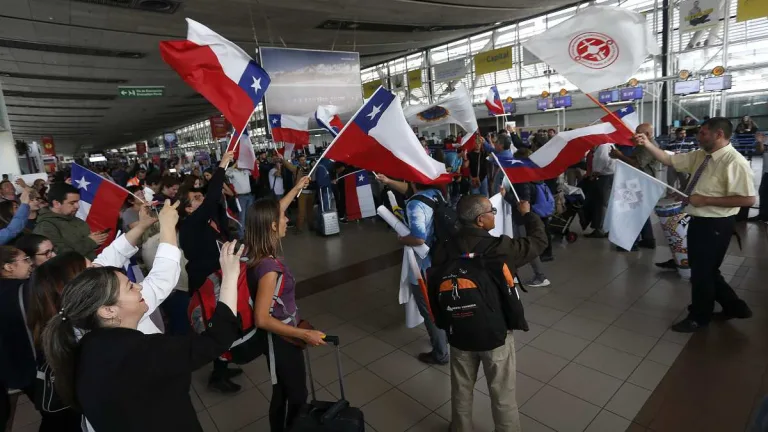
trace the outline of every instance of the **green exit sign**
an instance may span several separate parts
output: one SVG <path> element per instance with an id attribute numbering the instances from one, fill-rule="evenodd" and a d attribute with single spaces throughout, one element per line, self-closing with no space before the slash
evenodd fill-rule
<path id="1" fill-rule="evenodd" d="M 118 96 L 126 98 L 133 98 L 156 97 L 160 97 L 164 96 L 164 86 L 119 86 L 118 89 Z"/>

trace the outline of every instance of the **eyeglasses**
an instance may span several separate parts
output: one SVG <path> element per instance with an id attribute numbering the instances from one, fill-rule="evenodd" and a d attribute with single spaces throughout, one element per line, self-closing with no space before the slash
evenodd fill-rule
<path id="1" fill-rule="evenodd" d="M 497 209 L 494 207 L 492 207 L 490 211 L 487 211 L 479 214 L 477 217 L 479 217 L 489 213 L 492 213 L 494 216 L 497 215 Z"/>
<path id="2" fill-rule="evenodd" d="M 46 258 L 50 258 L 50 256 L 54 253 L 54 249 L 49 249 L 49 250 L 35 254 L 35 256 L 45 256 Z"/>

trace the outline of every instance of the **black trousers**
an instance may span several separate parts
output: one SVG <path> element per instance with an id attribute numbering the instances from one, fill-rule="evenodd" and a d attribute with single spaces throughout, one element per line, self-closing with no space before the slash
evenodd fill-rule
<path id="1" fill-rule="evenodd" d="M 711 320 L 715 302 L 719 302 L 725 311 L 740 310 L 746 306 L 726 281 L 719 270 L 727 251 L 734 229 L 735 217 L 715 218 L 692 217 L 688 229 L 687 235 L 689 264 L 691 269 L 692 302 L 689 308 L 689 317 L 700 324 L 707 324 Z"/>
<path id="2" fill-rule="evenodd" d="M 759 189 L 760 206 L 759 209 L 759 217 L 764 221 L 768 221 L 768 172 L 764 172 L 762 175 L 761 182 Z"/>
<path id="3" fill-rule="evenodd" d="M 273 339 L 276 368 L 277 384 L 272 385 L 272 395 L 269 412 L 270 432 L 282 432 L 290 429 L 301 408 L 306 402 L 308 394 L 307 390 L 304 354 L 300 348 L 288 342 L 276 335 L 272 335 Z M 269 358 L 267 353 L 268 363 Z"/>
<path id="4" fill-rule="evenodd" d="M 81 432 L 82 415 L 78 412 L 71 408 L 55 413 L 40 412 L 41 416 L 41 421 L 38 432 Z M 9 429 L 11 425 L 8 425 L 11 415 L 11 399 L 8 394 L 8 390 L 5 384 L 0 381 L 0 432 L 5 430 L 7 424 Z M 33 384 L 21 391 L 30 399 L 30 403 L 34 403 L 35 395 L 35 388 Z"/>

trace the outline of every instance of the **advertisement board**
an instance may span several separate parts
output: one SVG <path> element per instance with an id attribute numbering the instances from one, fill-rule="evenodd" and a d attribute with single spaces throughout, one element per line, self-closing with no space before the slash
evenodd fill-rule
<path id="1" fill-rule="evenodd" d="M 718 25 L 722 17 L 722 0 L 687 0 L 680 2 L 681 32 L 688 32 L 710 28 Z"/>
<path id="2" fill-rule="evenodd" d="M 339 107 L 339 113 L 348 113 L 356 111 L 362 104 L 360 66 L 359 53 L 353 52 L 305 50 L 284 48 L 260 47 L 261 64 L 270 76 L 271 82 L 265 96 L 269 114 L 282 114 L 302 116 L 313 116 L 318 105 L 333 105 Z"/>
<path id="3" fill-rule="evenodd" d="M 409 71 L 407 72 L 408 88 L 410 89 L 414 89 L 422 87 L 422 72 L 421 68 L 416 70 Z"/>
<path id="4" fill-rule="evenodd" d="M 474 56 L 475 71 L 476 75 L 480 75 L 504 70 L 512 68 L 512 46 L 507 46 L 509 47 L 500 48 L 488 51 L 482 52 Z"/>
<path id="5" fill-rule="evenodd" d="M 226 138 L 230 132 L 231 126 L 229 122 L 222 116 L 214 116 L 209 119 L 211 130 L 211 132 L 213 139 L 217 139 Z"/>
<path id="6" fill-rule="evenodd" d="M 141 141 L 143 142 L 138 142 L 135 144 L 136 148 L 137 155 L 141 156 L 147 153 L 147 142 L 145 141 Z"/>
<path id="7" fill-rule="evenodd" d="M 41 140 L 42 141 L 43 153 L 47 155 L 56 155 L 55 145 L 52 136 L 43 136 Z"/>
<path id="8" fill-rule="evenodd" d="M 447 62 L 434 65 L 434 82 L 441 82 L 460 79 L 464 78 L 467 72 L 466 68 L 465 59 L 461 58 Z"/>
<path id="9" fill-rule="evenodd" d="M 175 132 L 165 132 L 163 135 L 163 140 L 164 148 L 167 150 L 173 149 L 178 147 L 178 138 Z"/>

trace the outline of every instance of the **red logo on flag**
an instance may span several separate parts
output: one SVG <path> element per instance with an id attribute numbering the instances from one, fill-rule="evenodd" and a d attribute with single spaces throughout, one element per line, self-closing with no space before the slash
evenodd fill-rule
<path id="1" fill-rule="evenodd" d="M 593 69 L 603 69 L 611 65 L 618 59 L 619 49 L 614 40 L 608 36 L 604 34 L 596 32 L 589 32 L 576 35 L 569 44 L 569 53 L 571 58 L 578 63 L 586 67 Z"/>

